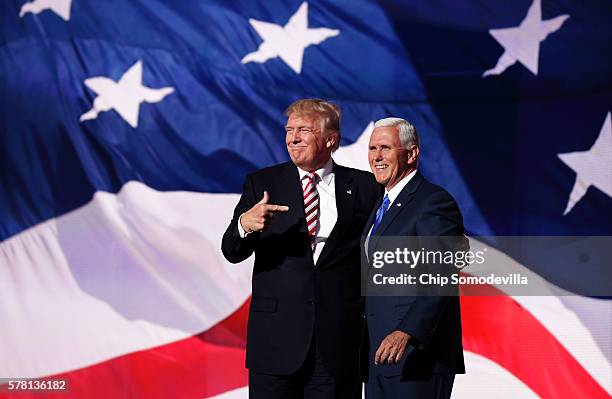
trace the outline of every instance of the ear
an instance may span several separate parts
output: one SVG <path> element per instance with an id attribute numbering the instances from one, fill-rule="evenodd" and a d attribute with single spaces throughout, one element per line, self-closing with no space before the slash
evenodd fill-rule
<path id="1" fill-rule="evenodd" d="M 326 144 L 326 148 L 333 148 L 335 147 L 338 140 L 338 136 L 339 136 L 337 132 L 332 132 L 327 136 L 325 146 Z"/>
<path id="2" fill-rule="evenodd" d="M 411 145 L 408 151 L 409 152 L 409 156 L 407 161 L 409 164 L 413 164 L 417 162 L 418 157 L 420 153 L 420 150 L 418 146 L 416 145 Z"/>

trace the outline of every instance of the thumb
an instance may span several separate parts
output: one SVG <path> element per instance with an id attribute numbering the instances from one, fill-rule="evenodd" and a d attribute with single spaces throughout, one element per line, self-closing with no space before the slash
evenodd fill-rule
<path id="1" fill-rule="evenodd" d="M 267 204 L 269 201 L 269 195 L 267 191 L 264 191 L 262 199 L 257 203 L 260 204 Z"/>

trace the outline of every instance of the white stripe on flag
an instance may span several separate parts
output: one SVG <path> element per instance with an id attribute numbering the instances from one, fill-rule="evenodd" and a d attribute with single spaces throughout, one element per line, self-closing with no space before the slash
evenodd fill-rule
<path id="1" fill-rule="evenodd" d="M 493 265 L 506 273 L 519 273 L 524 276 L 528 276 L 530 287 L 538 286 L 542 296 L 512 296 L 513 299 L 526 309 L 547 328 L 608 393 L 612 395 L 612 365 L 594 338 L 592 329 L 595 325 L 589 329 L 576 314 L 574 310 L 567 307 L 566 303 L 580 304 L 584 309 L 588 309 L 588 313 L 599 317 L 598 334 L 607 337 L 601 341 L 610 343 L 612 334 L 612 301 L 576 296 L 548 282 L 540 276 L 502 252 L 482 242 L 470 237 L 470 249 L 474 251 L 487 247 L 487 269 L 480 270 L 477 264 L 471 265 L 465 270 L 473 275 L 488 275 L 493 270 L 489 267 Z"/>
<path id="2" fill-rule="evenodd" d="M 492 398 L 499 399 L 524 399 L 537 398 L 539 396 L 520 380 L 511 373 L 496 363 L 480 355 L 467 351 L 464 352 L 466 370 L 466 374 L 456 375 L 452 396 L 453 399 L 488 399 Z"/>
<path id="3" fill-rule="evenodd" d="M 236 310 L 250 295 L 251 263 L 230 267 L 221 255 L 220 244 L 223 231 L 229 220 L 238 195 L 192 193 L 186 192 L 158 192 L 140 183 L 130 182 L 116 195 L 103 192 L 96 193 L 92 201 L 77 210 L 35 226 L 0 243 L 0 357 L 0 377 L 32 377 L 57 373 L 80 368 L 128 353 L 172 342 L 206 330 Z"/>

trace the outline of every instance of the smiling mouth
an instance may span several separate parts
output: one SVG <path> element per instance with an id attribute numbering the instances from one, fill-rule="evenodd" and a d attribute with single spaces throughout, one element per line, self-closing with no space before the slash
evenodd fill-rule
<path id="1" fill-rule="evenodd" d="M 386 165 L 375 165 L 375 169 L 378 170 L 383 170 L 388 168 L 390 166 Z"/>

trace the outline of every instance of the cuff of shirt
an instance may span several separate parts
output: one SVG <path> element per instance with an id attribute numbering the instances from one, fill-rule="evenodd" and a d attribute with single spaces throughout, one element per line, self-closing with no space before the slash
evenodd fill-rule
<path id="1" fill-rule="evenodd" d="M 241 218 L 243 217 L 244 213 L 240 215 L 237 225 L 239 234 L 241 238 L 245 238 L 247 236 L 253 232 L 246 232 L 242 226 L 241 223 Z"/>

